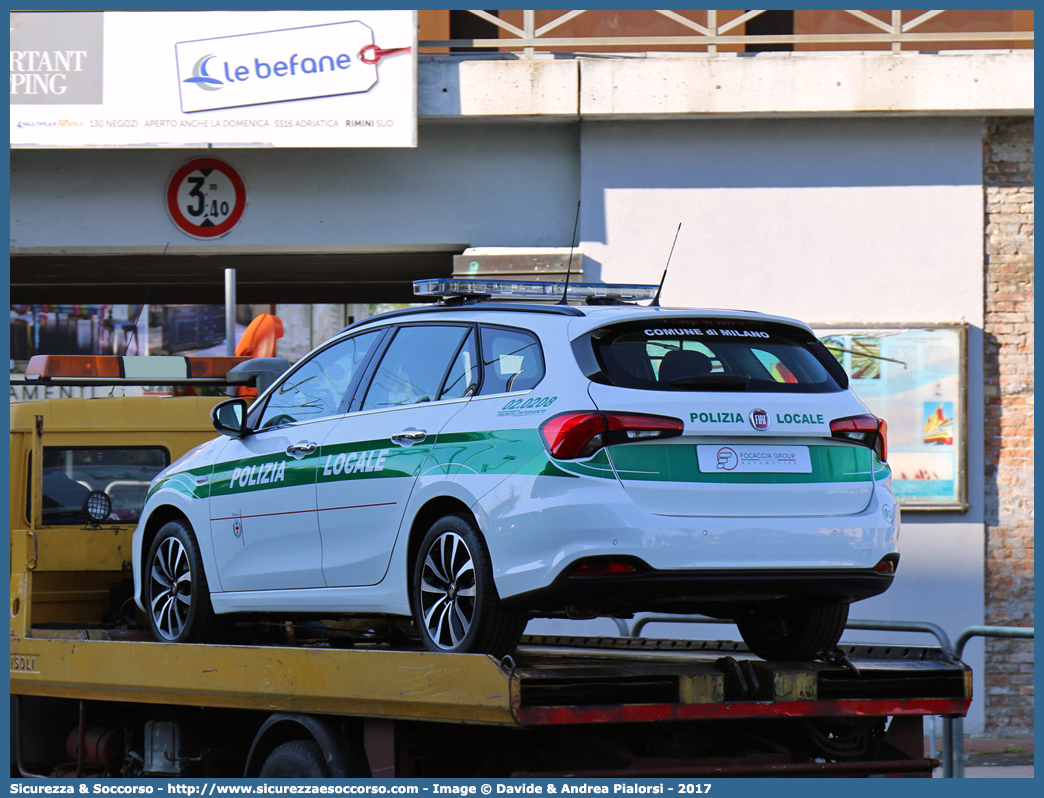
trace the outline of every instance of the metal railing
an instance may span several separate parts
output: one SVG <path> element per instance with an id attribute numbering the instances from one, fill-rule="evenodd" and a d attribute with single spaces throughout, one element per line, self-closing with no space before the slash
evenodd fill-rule
<path id="1" fill-rule="evenodd" d="M 853 618 L 846 623 L 846 630 L 892 631 L 926 633 L 932 634 L 939 642 L 941 647 L 959 660 L 968 641 L 974 637 L 991 637 L 1021 639 L 1034 639 L 1034 627 L 1011 627 L 971 626 L 962 631 L 954 646 L 943 628 L 930 622 L 858 620 Z M 951 718 L 943 717 L 942 749 L 943 778 L 964 778 L 964 745 L 963 718 Z M 636 638 L 649 623 L 732 624 L 734 621 L 695 615 L 650 614 L 637 619 L 632 626 L 622 619 L 614 619 L 621 636 Z M 933 754 L 935 746 L 933 726 L 931 745 Z"/>
<path id="2" fill-rule="evenodd" d="M 954 11 L 930 10 L 904 22 L 902 10 L 879 11 L 889 16 L 883 20 L 866 11 L 848 10 L 835 12 L 859 21 L 866 31 L 854 33 L 821 33 L 754 35 L 748 34 L 740 27 L 766 12 L 752 9 L 733 18 L 719 20 L 719 15 L 735 13 L 707 9 L 705 24 L 701 24 L 677 11 L 649 10 L 641 13 L 659 14 L 676 24 L 681 35 L 611 36 L 571 36 L 557 37 L 550 34 L 581 15 L 599 13 L 593 10 L 569 10 L 538 26 L 535 10 L 523 10 L 521 28 L 486 11 L 470 10 L 471 14 L 495 26 L 500 34 L 498 38 L 427 40 L 419 41 L 420 48 L 463 48 L 509 50 L 521 50 L 523 57 L 532 57 L 537 47 L 571 49 L 618 47 L 705 47 L 708 54 L 717 53 L 720 46 L 775 45 L 814 45 L 817 50 L 833 44 L 844 50 L 855 45 L 889 45 L 892 52 L 897 53 L 905 49 L 958 49 L 970 43 L 997 43 L 1004 47 L 1019 42 L 1034 42 L 1033 30 L 925 31 L 921 26 L 943 14 L 954 15 Z"/>
<path id="3" fill-rule="evenodd" d="M 965 629 L 958 637 L 953 653 L 958 660 L 962 657 L 964 647 L 972 637 L 990 637 L 1024 639 L 1034 639 L 1034 627 L 1008 627 L 972 626 Z M 951 722 L 952 727 L 951 732 L 952 737 L 949 760 L 944 760 L 944 777 L 964 778 L 964 747 L 963 718 L 954 718 Z M 946 773 L 946 764 L 949 764 L 950 774 Z"/>

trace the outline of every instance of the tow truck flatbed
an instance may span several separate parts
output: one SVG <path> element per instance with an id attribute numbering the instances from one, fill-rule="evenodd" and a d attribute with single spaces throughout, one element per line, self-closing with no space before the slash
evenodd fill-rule
<path id="1" fill-rule="evenodd" d="M 128 560 L 133 521 L 114 516 L 101 523 L 43 521 L 44 453 L 162 449 L 173 459 L 214 434 L 208 414 L 218 397 L 151 398 L 53 399 L 11 408 L 10 677 L 17 773 L 23 776 L 248 777 L 271 775 L 273 761 L 297 775 L 314 777 L 636 775 L 930 776 L 937 762 L 923 754 L 922 718 L 930 715 L 963 716 L 971 701 L 971 669 L 940 648 L 908 646 L 842 646 L 844 657 L 812 662 L 766 662 L 735 642 L 528 635 L 511 657 L 426 652 L 392 623 L 371 635 L 370 620 L 246 620 L 227 644 L 175 644 L 155 642 L 128 600 Z M 148 483 L 117 476 L 103 490 Z"/>
<path id="2" fill-rule="evenodd" d="M 964 715 L 971 700 L 971 670 L 939 648 L 888 646 L 850 646 L 843 649 L 857 672 L 826 662 L 776 663 L 762 661 L 734 642 L 527 636 L 513 657 L 500 662 L 492 657 L 370 647 L 347 649 L 306 646 L 191 645 L 107 639 L 103 630 L 63 631 L 59 640 L 36 636 L 12 642 L 11 690 L 13 694 L 71 697 L 102 701 L 161 702 L 170 704 L 492 724 L 508 726 L 724 718 L 895 715 Z M 120 662 L 120 683 L 113 683 L 112 663 Z"/>

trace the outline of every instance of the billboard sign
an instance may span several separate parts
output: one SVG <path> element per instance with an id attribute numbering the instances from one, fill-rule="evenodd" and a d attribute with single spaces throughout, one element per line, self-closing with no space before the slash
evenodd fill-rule
<path id="1" fill-rule="evenodd" d="M 10 80 L 11 147 L 203 147 L 207 146 L 344 147 L 416 147 L 416 12 L 407 10 L 353 11 L 10 13 Z"/>

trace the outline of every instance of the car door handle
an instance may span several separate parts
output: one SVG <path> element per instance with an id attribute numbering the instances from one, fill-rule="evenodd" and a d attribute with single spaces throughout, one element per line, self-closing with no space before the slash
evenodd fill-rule
<path id="1" fill-rule="evenodd" d="M 410 429 L 391 436 L 391 440 L 395 443 L 402 446 L 407 446 L 424 441 L 426 437 L 426 431 L 422 430 Z"/>
<path id="2" fill-rule="evenodd" d="M 308 442 L 304 441 L 289 445 L 286 449 L 286 454 L 296 459 L 300 459 L 305 456 L 316 451 L 317 445 L 315 442 Z"/>

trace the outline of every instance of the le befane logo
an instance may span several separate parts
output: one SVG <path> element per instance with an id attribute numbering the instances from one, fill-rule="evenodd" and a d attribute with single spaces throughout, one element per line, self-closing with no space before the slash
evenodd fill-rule
<path id="1" fill-rule="evenodd" d="M 366 49 L 374 50 L 373 30 L 359 20 L 182 42 L 175 45 L 182 111 L 187 113 L 366 92 L 377 83 L 377 66 L 359 55 Z"/>

